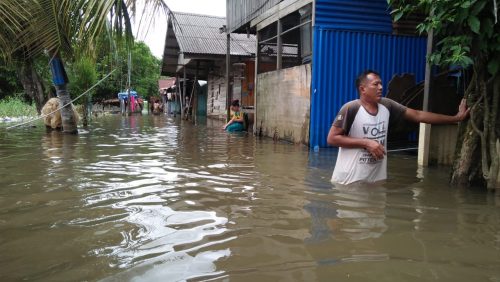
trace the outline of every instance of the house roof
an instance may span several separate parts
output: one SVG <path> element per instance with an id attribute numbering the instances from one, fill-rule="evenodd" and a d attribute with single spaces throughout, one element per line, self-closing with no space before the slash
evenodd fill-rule
<path id="1" fill-rule="evenodd" d="M 174 16 L 173 23 L 173 30 L 181 52 L 185 55 L 194 54 L 226 55 L 227 46 L 226 37 L 226 33 L 221 33 L 219 29 L 226 24 L 226 19 L 222 17 L 189 13 L 173 12 Z M 242 56 L 252 56 L 255 52 L 256 39 L 254 35 L 247 36 L 246 34 L 231 34 L 231 55 Z"/>
<path id="2" fill-rule="evenodd" d="M 173 12 L 169 16 L 163 57 L 162 70 L 162 75 L 174 76 L 178 73 L 185 67 L 187 72 L 187 76 L 191 77 L 195 75 L 196 69 L 200 69 L 199 78 L 206 79 L 208 69 L 212 66 L 215 61 L 224 61 L 227 50 L 227 36 L 225 32 L 221 33 L 220 29 L 227 23 L 224 17 L 178 12 Z M 245 58 L 250 58 L 254 56 L 256 48 L 256 37 L 253 35 L 239 34 L 231 34 L 231 40 L 230 51 L 232 57 Z"/>
<path id="3" fill-rule="evenodd" d="M 169 78 L 167 79 L 162 79 L 158 80 L 158 85 L 159 89 L 167 89 L 171 87 L 176 84 L 175 78 Z"/>

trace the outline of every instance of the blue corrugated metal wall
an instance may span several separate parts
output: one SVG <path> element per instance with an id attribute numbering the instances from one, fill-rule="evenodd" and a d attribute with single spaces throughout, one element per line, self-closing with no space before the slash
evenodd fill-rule
<path id="1" fill-rule="evenodd" d="M 388 33 L 392 33 L 392 22 L 388 7 L 386 0 L 316 0 L 315 17 L 315 25 L 327 29 L 376 32 Z"/>
<path id="2" fill-rule="evenodd" d="M 327 147 L 326 137 L 336 114 L 343 104 L 358 97 L 354 82 L 358 73 L 366 69 L 372 69 L 379 72 L 385 87 L 394 74 L 407 73 L 415 73 L 417 81 L 424 80 L 426 47 L 426 41 L 425 37 L 401 36 L 392 35 L 392 23 L 386 0 L 316 0 L 315 21 L 314 25 L 311 100 L 310 147 Z"/>
<path id="3" fill-rule="evenodd" d="M 395 36 L 388 34 L 342 31 L 323 29 L 317 27 L 314 29 L 315 35 L 312 81 L 311 104 L 310 147 L 316 146 L 325 147 L 327 135 L 334 117 L 343 104 L 358 97 L 354 82 L 358 73 L 366 69 L 373 69 L 380 73 L 385 87 L 394 74 L 406 73 L 415 73 L 417 82 L 424 79 L 426 47 L 426 39 L 421 37 Z"/>

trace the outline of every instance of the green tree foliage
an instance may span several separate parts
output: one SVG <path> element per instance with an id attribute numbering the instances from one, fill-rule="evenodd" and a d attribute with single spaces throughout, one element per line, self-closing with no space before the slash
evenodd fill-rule
<path id="1" fill-rule="evenodd" d="M 430 33 L 432 31 L 437 40 L 433 52 L 428 58 L 431 63 L 440 66 L 458 65 L 466 69 L 472 70 L 473 75 L 465 95 L 471 108 L 471 119 L 466 123 L 461 124 L 459 140 L 456 153 L 452 183 L 469 185 L 475 180 L 479 180 L 489 188 L 500 188 L 500 68 L 500 32 L 499 13 L 497 0 L 387 0 L 393 9 L 392 14 L 396 21 L 412 13 L 425 13 L 425 20 L 417 26 L 418 31 Z M 481 164 L 478 170 L 477 162 Z"/>
<path id="2" fill-rule="evenodd" d="M 420 33 L 433 31 L 436 38 L 440 38 L 433 53 L 429 58 L 432 63 L 438 65 L 459 65 L 465 67 L 472 66 L 478 59 L 487 61 L 488 72 L 493 76 L 499 71 L 500 57 L 500 26 L 498 22 L 498 10 L 495 0 L 440 0 L 436 1 L 426 0 L 387 0 L 394 8 L 392 12 L 396 21 L 408 14 L 422 11 L 427 15 L 424 21 L 416 27 Z"/>
<path id="3" fill-rule="evenodd" d="M 137 42 L 130 47 L 131 59 L 131 88 L 137 91 L 142 98 L 147 98 L 158 93 L 158 86 L 157 82 L 160 74 L 160 60 L 155 57 L 151 52 L 148 46 L 142 42 Z M 128 64 L 128 51 L 126 47 L 122 47 L 115 53 L 106 52 L 98 55 L 97 66 L 100 76 L 104 76 L 112 70 L 116 68 L 117 70 L 110 78 L 99 86 L 96 91 L 95 100 L 116 98 L 116 94 L 121 91 L 125 91 L 127 86 Z"/>
<path id="4" fill-rule="evenodd" d="M 82 94 L 92 87 L 97 80 L 97 72 L 95 66 L 95 61 L 88 57 L 80 57 L 72 66 L 70 74 L 70 89 L 73 97 L 78 96 Z M 83 115 L 82 122 L 84 126 L 87 126 L 89 122 L 89 108 L 91 103 L 93 91 L 91 91 L 79 99 L 79 102 L 82 106 L 83 111 Z"/>
<path id="5" fill-rule="evenodd" d="M 72 97 L 75 97 L 86 91 L 88 89 L 97 81 L 97 73 L 94 60 L 87 57 L 82 57 L 75 62 L 71 67 L 70 78 L 70 88 L 72 92 Z"/>
<path id="6" fill-rule="evenodd" d="M 27 64 L 25 61 L 13 60 L 6 61 L 0 60 L 0 100 L 6 98 L 15 96 L 18 99 L 23 100 L 29 103 L 38 102 L 32 91 L 26 91 L 24 83 L 26 83 L 25 77 L 23 77 L 23 70 L 25 70 Z M 52 86 L 49 69 L 47 67 L 47 61 L 41 58 L 37 58 L 33 60 L 28 60 L 31 64 L 31 70 L 39 76 L 43 91 L 42 95 L 45 97 L 53 96 L 54 90 Z M 37 105 L 37 109 L 41 110 L 41 105 Z M 18 95 L 23 94 L 25 95 Z"/>
<path id="7" fill-rule="evenodd" d="M 24 92 L 21 83 L 20 83 L 15 69 L 9 66 L 5 65 L 0 62 L 0 100 L 6 98 L 6 97 L 15 95 L 17 93 Z"/>
<path id="8" fill-rule="evenodd" d="M 137 1 L 131 0 L 0 0 L 0 56 L 5 59 L 10 59 L 14 57 L 31 61 L 36 57 L 48 55 L 50 61 L 58 66 L 62 65 L 58 62 L 74 62 L 76 53 L 94 54 L 98 52 L 99 40 L 107 33 L 109 38 L 120 38 L 125 35 L 125 42 L 131 44 L 133 40 L 131 21 L 135 14 Z M 77 126 L 71 108 L 67 107 L 61 110 L 62 117 L 63 131 L 69 133 L 77 133 Z M 145 10 L 162 11 L 168 12 L 169 8 L 163 0 L 144 0 Z M 63 104 L 67 104 L 71 102 L 66 83 L 60 83 L 56 88 L 57 94 Z"/>
<path id="9" fill-rule="evenodd" d="M 132 49 L 132 62 L 131 85 L 140 95 L 147 98 L 158 93 L 158 80 L 160 76 L 160 60 L 155 57 L 151 52 L 148 46 L 144 42 L 135 43 Z"/>

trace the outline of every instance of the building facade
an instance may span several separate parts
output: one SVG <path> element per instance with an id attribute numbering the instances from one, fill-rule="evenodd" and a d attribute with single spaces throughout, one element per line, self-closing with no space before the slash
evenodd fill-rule
<path id="1" fill-rule="evenodd" d="M 228 99 L 240 99 L 242 105 L 251 109 L 253 105 L 253 99 L 244 99 L 248 96 L 253 96 L 253 91 L 248 91 L 248 80 L 243 70 L 249 66 L 253 66 L 253 59 L 255 52 L 255 36 L 249 36 L 242 34 L 231 34 L 230 52 L 229 79 L 227 79 L 226 72 L 227 43 L 225 30 L 226 18 L 189 13 L 173 12 L 169 15 L 162 67 L 162 75 L 177 77 L 179 82 L 176 89 L 183 102 L 192 104 L 195 113 L 203 113 L 212 118 L 226 119 Z M 190 85 L 200 85 L 192 81 L 207 81 L 206 92 L 191 89 Z M 191 95 L 195 93 L 206 93 L 206 97 Z M 230 92 L 228 97 L 227 85 L 229 85 Z"/>
<path id="2" fill-rule="evenodd" d="M 417 81 L 424 79 L 426 47 L 426 38 L 406 33 L 413 30 L 406 25 L 394 25 L 386 0 L 286 0 L 282 1 L 246 0 L 227 0 L 227 31 L 256 34 L 257 42 L 255 89 L 255 131 L 264 135 L 316 147 L 325 147 L 328 131 L 337 112 L 344 103 L 357 98 L 354 81 L 357 74 L 366 69 L 373 69 L 381 73 L 383 83 L 387 85 L 392 76 L 401 73 L 413 73 Z"/>

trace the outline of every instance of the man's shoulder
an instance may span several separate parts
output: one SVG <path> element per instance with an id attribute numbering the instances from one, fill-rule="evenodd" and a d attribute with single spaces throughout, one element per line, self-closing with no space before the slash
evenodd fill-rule
<path id="1" fill-rule="evenodd" d="M 397 106 L 401 105 L 402 106 L 401 104 L 389 98 L 383 97 L 382 97 L 379 103 L 387 107 L 390 107 L 395 105 Z"/>
<path id="2" fill-rule="evenodd" d="M 350 114 L 357 113 L 361 105 L 358 99 L 354 100 L 353 100 L 346 103 L 341 107 L 340 112 L 344 113 L 345 114 L 349 113 Z"/>
<path id="3" fill-rule="evenodd" d="M 398 116 L 405 112 L 407 108 L 407 107 L 389 98 L 387 98 L 383 97 L 379 103 L 380 104 L 384 106 L 391 114 L 394 114 Z"/>
<path id="4" fill-rule="evenodd" d="M 338 128 L 342 128 L 345 130 L 346 134 L 348 134 L 352 124 L 353 124 L 355 117 L 357 114 L 360 107 L 360 104 L 358 100 L 355 100 L 348 102 L 342 106 L 342 107 L 339 111 L 334 121 L 333 126 L 340 127 Z"/>
<path id="5" fill-rule="evenodd" d="M 359 99 L 355 99 L 355 100 L 350 101 L 344 104 L 342 107 L 350 107 L 350 108 L 354 107 L 358 107 L 360 106 Z"/>
<path id="6" fill-rule="evenodd" d="M 353 100 L 348 102 L 343 105 L 339 112 L 339 117 L 345 116 L 347 117 L 351 116 L 352 117 L 357 114 L 358 111 L 361 105 L 359 102 L 359 100 Z"/>

